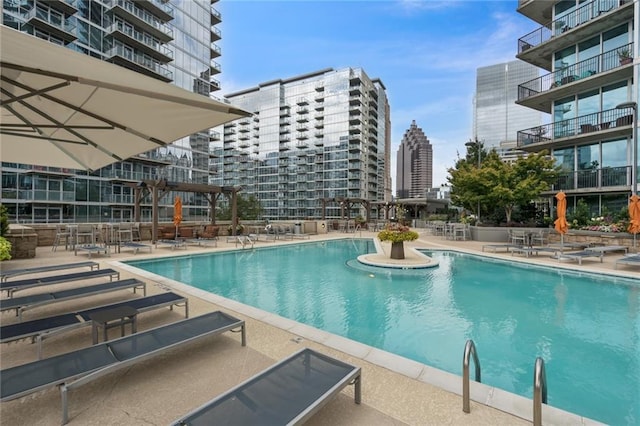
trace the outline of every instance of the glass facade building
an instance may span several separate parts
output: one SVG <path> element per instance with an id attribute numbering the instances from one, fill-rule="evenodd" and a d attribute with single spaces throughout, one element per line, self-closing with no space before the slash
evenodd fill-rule
<path id="1" fill-rule="evenodd" d="M 599 216 L 606 211 L 615 212 L 627 205 L 630 193 L 637 184 L 637 171 L 632 171 L 633 155 L 637 155 L 637 143 L 634 139 L 633 103 L 638 102 L 637 69 L 634 65 L 638 52 L 638 18 L 633 1 L 620 0 L 569 1 L 519 0 L 518 11 L 542 26 L 518 40 L 518 58 L 543 69 L 543 74 L 518 86 L 518 103 L 529 108 L 551 114 L 551 123 L 518 130 L 517 148 L 532 152 L 547 151 L 551 153 L 562 170 L 549 195 L 550 199 L 560 190 L 567 194 L 568 209 L 573 209 L 581 198 L 588 204 L 592 217 Z"/>
<path id="2" fill-rule="evenodd" d="M 379 79 L 370 79 L 362 69 L 347 68 L 342 70 L 327 69 L 291 78 L 269 81 L 252 88 L 225 95 L 237 107 L 254 113 L 254 117 L 241 119 L 224 125 L 223 139 L 218 148 L 218 167 L 222 172 L 216 184 L 223 186 L 242 186 L 244 195 L 254 195 L 260 200 L 264 218 L 269 220 L 298 219 L 318 219 L 322 217 L 322 198 L 360 198 L 371 202 L 389 200 L 390 193 L 389 158 L 390 132 L 389 109 L 385 87 Z M 327 205 L 326 218 L 340 218 L 340 205 Z M 350 212 L 351 218 L 360 213 L 364 218 L 365 211 Z"/>
<path id="3" fill-rule="evenodd" d="M 516 104 L 518 87 L 520 83 L 534 79 L 539 75 L 539 70 L 536 66 L 517 60 L 478 68 L 476 76 L 476 90 L 474 102 L 473 129 L 474 140 L 482 141 L 486 149 L 499 148 L 503 143 L 515 142 L 518 130 L 540 125 L 542 121 L 542 113 Z"/>
<path id="4" fill-rule="evenodd" d="M 218 43 L 222 36 L 217 26 L 221 21 L 221 14 L 213 7 L 217 0 L 22 0 L 3 0 L 2 16 L 4 25 L 108 62 L 127 68 L 207 97 L 221 88 L 215 77 L 221 71 L 216 59 L 221 53 Z M 219 139 L 215 131 L 206 131 L 179 140 L 169 146 L 145 153 L 90 173 L 83 171 L 7 163 L 2 163 L 1 202 L 8 208 L 11 222 L 24 223 L 134 221 L 134 185 L 145 178 L 195 183 L 212 183 L 215 166 L 211 163 L 212 141 Z M 161 199 L 158 218 L 162 221 L 171 219 L 174 195 L 182 195 L 184 220 L 206 219 L 208 212 L 208 202 L 199 194 L 172 194 Z M 141 221 L 151 221 L 151 199 L 144 199 L 141 204 Z"/>

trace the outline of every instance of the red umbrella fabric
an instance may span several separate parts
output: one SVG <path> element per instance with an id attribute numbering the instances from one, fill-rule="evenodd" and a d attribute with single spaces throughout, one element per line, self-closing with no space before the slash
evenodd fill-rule
<path id="1" fill-rule="evenodd" d="M 629 211 L 630 223 L 627 231 L 633 234 L 637 234 L 640 233 L 640 197 L 635 194 L 630 197 Z"/>
<path id="2" fill-rule="evenodd" d="M 568 224 L 566 220 L 566 213 L 567 205 L 566 196 L 564 192 L 559 192 L 555 197 L 557 200 L 557 218 L 554 223 L 554 227 L 556 231 L 562 235 L 566 234 L 569 228 Z"/>
<path id="3" fill-rule="evenodd" d="M 178 227 L 182 221 L 182 202 L 180 196 L 176 196 L 175 198 L 174 205 L 174 209 L 173 222 L 176 227 Z"/>

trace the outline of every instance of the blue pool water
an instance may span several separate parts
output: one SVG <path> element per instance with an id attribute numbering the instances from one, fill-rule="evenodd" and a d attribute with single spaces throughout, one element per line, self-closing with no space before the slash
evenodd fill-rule
<path id="1" fill-rule="evenodd" d="M 522 265 L 444 251 L 427 252 L 439 262 L 439 266 L 410 273 L 362 270 L 349 267 L 346 262 L 374 249 L 371 240 L 342 240 L 221 253 L 129 262 L 134 266 L 267 311 L 460 375 L 463 348 L 467 339 L 474 339 L 480 357 L 482 382 L 532 399 L 533 362 L 538 355 L 546 362 L 549 405 L 617 426 L 640 424 L 640 283 L 636 280 L 616 278 Z"/>

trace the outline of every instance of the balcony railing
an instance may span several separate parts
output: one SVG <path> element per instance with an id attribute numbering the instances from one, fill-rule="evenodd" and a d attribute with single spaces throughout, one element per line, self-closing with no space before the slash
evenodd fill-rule
<path id="1" fill-rule="evenodd" d="M 524 36 L 518 40 L 518 55 L 530 48 L 541 44 L 549 40 L 553 37 L 561 34 L 581 24 L 597 18 L 602 14 L 619 7 L 628 2 L 627 0 L 597 0 L 586 3 L 572 12 L 557 19 L 543 26 Z"/>
<path id="2" fill-rule="evenodd" d="M 575 118 L 547 124 L 524 130 L 518 131 L 517 136 L 517 147 L 524 147 L 528 145 L 549 143 L 556 139 L 560 139 L 599 131 L 603 131 L 613 128 L 632 125 L 633 116 L 633 108 L 624 108 L 622 109 L 612 109 L 585 115 Z"/>
<path id="3" fill-rule="evenodd" d="M 154 50 L 169 58 L 173 59 L 173 52 L 157 40 L 150 36 L 129 26 L 125 25 L 125 23 L 117 19 L 112 25 L 107 28 L 107 31 L 111 33 L 116 31 L 118 31 Z"/>
<path id="4" fill-rule="evenodd" d="M 631 170 L 632 166 L 623 166 L 619 167 L 606 167 L 595 169 L 582 170 L 567 172 L 562 172 L 557 176 L 557 180 L 552 186 L 552 191 L 565 190 L 594 189 L 599 188 L 619 187 L 630 186 L 632 181 Z"/>
<path id="5" fill-rule="evenodd" d="M 530 97 L 579 80 L 590 77 L 596 74 L 615 69 L 633 62 L 633 42 L 625 45 L 553 72 L 523 83 L 518 86 L 518 102 Z"/>
<path id="6" fill-rule="evenodd" d="M 141 8 L 132 1 L 124 0 L 106 0 L 105 2 L 110 8 L 120 7 L 121 9 L 126 11 L 148 25 L 171 39 L 173 38 L 173 31 L 170 27 L 159 20 L 159 19 L 149 12 Z"/>

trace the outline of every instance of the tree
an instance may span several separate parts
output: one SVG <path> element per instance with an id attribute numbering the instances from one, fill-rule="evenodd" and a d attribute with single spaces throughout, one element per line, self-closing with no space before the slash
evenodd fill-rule
<path id="1" fill-rule="evenodd" d="M 487 197 L 488 204 L 504 209 L 507 223 L 511 223 L 512 214 L 516 207 L 525 205 L 538 198 L 542 192 L 549 189 L 556 176 L 553 159 L 549 158 L 545 152 L 532 154 L 526 157 L 520 157 L 513 163 L 504 163 L 496 152 L 492 151 L 487 158 L 485 167 L 481 170 L 480 179 L 488 185 L 494 185 Z"/>
<path id="2" fill-rule="evenodd" d="M 241 194 L 237 194 L 237 204 L 238 220 L 256 220 L 260 218 L 263 210 L 259 200 L 253 194 L 246 197 Z M 215 216 L 221 220 L 231 220 L 231 205 L 223 206 Z"/>
<path id="3" fill-rule="evenodd" d="M 482 208 L 485 203 L 485 197 L 491 191 L 479 177 L 480 170 L 485 166 L 485 160 L 487 155 L 481 142 L 477 140 L 467 142 L 467 152 L 465 158 L 459 158 L 453 168 L 448 169 L 449 175 L 447 179 L 451 187 L 450 195 L 453 205 L 461 207 L 469 211 L 477 211 L 478 207 Z"/>
<path id="4" fill-rule="evenodd" d="M 557 171 L 554 167 L 554 160 L 549 158 L 546 152 L 542 152 L 519 158 L 514 163 L 507 163 L 502 160 L 495 150 L 492 150 L 483 157 L 480 168 L 473 164 L 472 155 L 468 152 L 466 158 L 457 160 L 455 168 L 449 169 L 449 181 L 452 185 L 451 196 L 453 204 L 474 212 L 477 205 L 484 207 L 483 212 L 490 206 L 504 210 L 507 223 L 511 222 L 513 212 L 516 207 L 526 205 L 538 198 L 542 192 L 549 189 L 551 184 L 555 180 Z"/>

